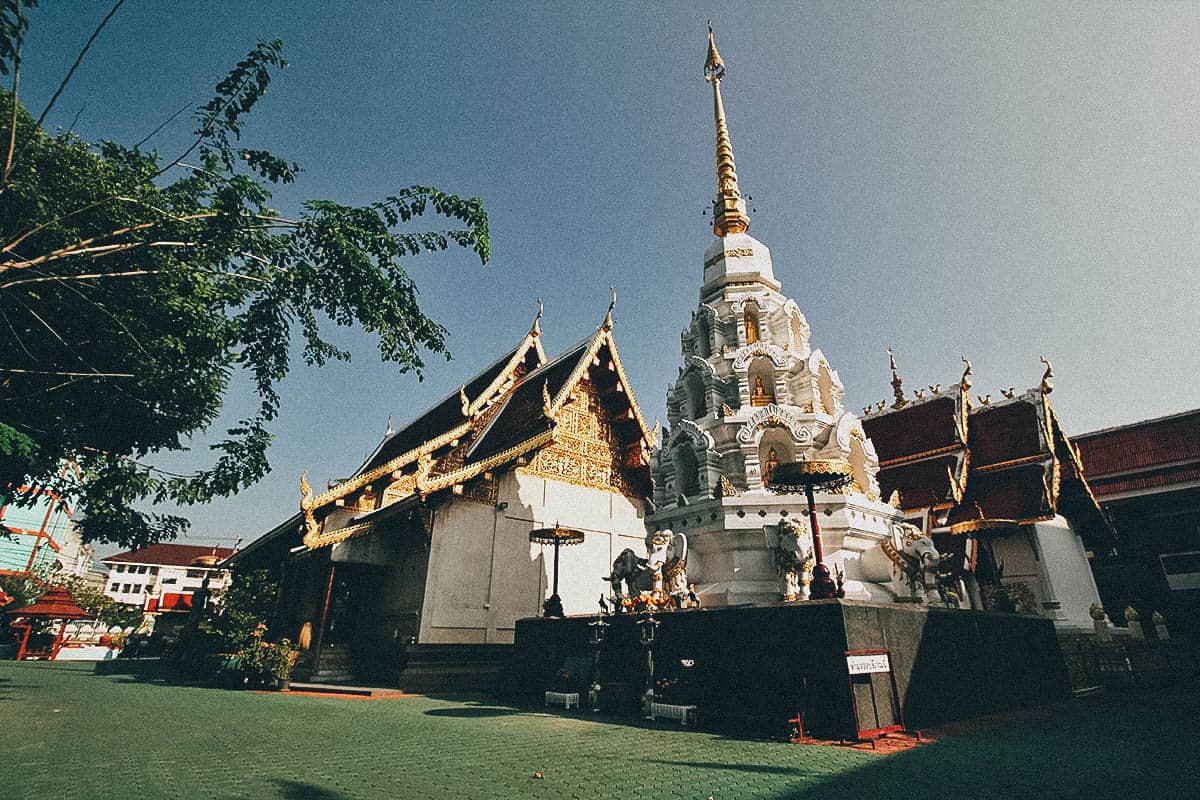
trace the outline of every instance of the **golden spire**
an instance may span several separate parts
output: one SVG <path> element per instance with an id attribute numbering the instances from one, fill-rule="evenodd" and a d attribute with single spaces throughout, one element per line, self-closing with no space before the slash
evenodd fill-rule
<path id="1" fill-rule="evenodd" d="M 727 125 L 720 87 L 720 82 L 725 74 L 725 65 L 715 45 L 711 24 L 708 30 L 708 51 L 704 71 L 706 79 L 712 84 L 714 95 L 714 111 L 716 131 L 716 155 L 717 191 L 713 203 L 713 230 L 715 235 L 720 236 L 747 231 L 750 223 L 746 210 L 746 204 L 739 190 L 732 145 Z"/>

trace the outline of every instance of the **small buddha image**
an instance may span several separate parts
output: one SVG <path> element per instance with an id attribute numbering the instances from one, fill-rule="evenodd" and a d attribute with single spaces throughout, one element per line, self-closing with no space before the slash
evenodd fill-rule
<path id="1" fill-rule="evenodd" d="M 751 405 L 756 406 L 762 406 L 767 405 L 773 401 L 773 396 L 766 392 L 761 376 L 755 376 L 751 397 Z"/>
<path id="2" fill-rule="evenodd" d="M 753 344 L 759 341 L 760 333 L 757 318 L 747 309 L 744 319 L 745 323 L 746 339 L 746 344 Z"/>
<path id="3" fill-rule="evenodd" d="M 780 466 L 777 453 L 775 449 L 771 448 L 768 453 L 768 455 L 762 471 L 763 481 L 765 483 L 769 482 L 776 467 Z"/>

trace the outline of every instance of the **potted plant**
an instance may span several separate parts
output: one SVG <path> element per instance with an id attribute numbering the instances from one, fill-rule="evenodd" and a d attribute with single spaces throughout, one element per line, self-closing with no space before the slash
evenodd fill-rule
<path id="1" fill-rule="evenodd" d="M 300 651 L 292 646 L 288 639 L 283 639 L 279 642 L 268 646 L 272 649 L 269 655 L 268 664 L 271 676 L 275 680 L 276 688 L 280 691 L 288 691 L 290 687 L 290 681 L 294 667 L 299 657 Z"/>

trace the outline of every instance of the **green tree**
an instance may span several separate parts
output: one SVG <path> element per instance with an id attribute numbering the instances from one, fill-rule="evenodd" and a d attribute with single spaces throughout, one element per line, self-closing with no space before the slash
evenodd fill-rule
<path id="1" fill-rule="evenodd" d="M 181 517 L 138 510 L 139 502 L 192 504 L 235 493 L 268 473 L 269 425 L 279 411 L 278 383 L 290 369 L 289 345 L 299 340 L 304 363 L 315 365 L 350 357 L 322 336 L 326 325 L 357 326 L 377 336 L 381 358 L 420 376 L 426 354 L 446 354 L 445 330 L 419 309 L 415 283 L 401 264 L 406 257 L 462 246 L 486 263 L 489 257 L 487 217 L 479 198 L 463 199 L 428 186 L 411 186 L 366 206 L 350 206 L 327 200 L 308 200 L 287 218 L 269 205 L 273 185 L 294 183 L 300 167 L 265 150 L 242 145 L 243 126 L 284 61 L 280 41 L 261 41 L 216 87 L 213 98 L 196 111 L 194 139 L 175 157 L 110 141 L 88 142 L 69 132 L 50 133 L 30 114 L 19 101 L 20 52 L 30 0 L 0 0 L 0 72 L 12 76 L 12 89 L 0 90 L 0 154 L 7 149 L 0 186 L 0 495 L 13 493 L 26 479 L 72 498 L 85 515 L 80 527 L 85 541 L 108 541 L 132 548 L 177 535 L 188 524 Z M 211 430 L 238 370 L 250 376 L 261 400 L 256 412 L 217 437 L 210 466 L 193 474 L 171 474 L 151 466 L 155 455 L 184 449 L 186 437 Z M 451 222 L 446 230 L 408 230 L 405 225 L 428 213 Z M 57 473 L 64 458 L 76 460 L 81 472 Z"/>

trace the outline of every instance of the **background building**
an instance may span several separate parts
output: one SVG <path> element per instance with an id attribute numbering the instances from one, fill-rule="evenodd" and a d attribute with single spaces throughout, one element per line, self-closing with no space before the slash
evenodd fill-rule
<path id="1" fill-rule="evenodd" d="M 0 525 L 4 530 L 0 532 L 0 574 L 34 572 L 57 567 L 68 575 L 85 576 L 92 566 L 94 554 L 93 548 L 83 543 L 73 523 L 72 512 L 67 502 L 51 490 L 38 490 L 30 505 L 0 500 Z"/>
<path id="2" fill-rule="evenodd" d="M 230 548 L 161 543 L 137 550 L 121 553 L 101 559 L 108 570 L 105 582 L 105 594 L 120 603 L 140 606 L 149 612 L 188 612 L 192 607 L 193 596 L 200 591 L 207 577 L 209 592 L 216 597 L 229 585 L 231 572 L 218 565 L 236 552 Z"/>
<path id="3" fill-rule="evenodd" d="M 1103 601 L 1113 621 L 1124 625 L 1123 608 L 1133 606 L 1146 620 L 1155 610 L 1164 614 L 1172 631 L 1200 634 L 1200 409 L 1083 434 L 1072 438 L 1079 451 L 1089 483 L 1117 532 L 1116 549 L 1097 551 L 1094 565 Z"/>

